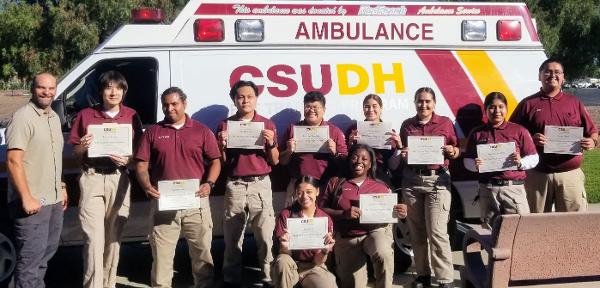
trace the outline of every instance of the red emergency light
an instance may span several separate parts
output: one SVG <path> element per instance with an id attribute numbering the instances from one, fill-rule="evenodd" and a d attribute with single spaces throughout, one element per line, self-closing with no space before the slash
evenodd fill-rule
<path id="1" fill-rule="evenodd" d="M 196 19 L 194 23 L 194 38 L 196 42 L 220 42 L 224 40 L 224 23 L 222 19 Z"/>
<path id="2" fill-rule="evenodd" d="M 131 18 L 134 23 L 161 23 L 164 19 L 164 15 L 163 11 L 159 8 L 154 8 L 142 7 L 140 8 L 135 8 L 131 10 Z"/>
<path id="3" fill-rule="evenodd" d="M 499 20 L 497 23 L 497 36 L 499 41 L 517 41 L 521 39 L 521 25 L 520 21 L 516 20 Z"/>

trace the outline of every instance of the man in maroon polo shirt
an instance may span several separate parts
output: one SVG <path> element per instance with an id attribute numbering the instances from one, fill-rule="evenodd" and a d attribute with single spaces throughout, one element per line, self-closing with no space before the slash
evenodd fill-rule
<path id="1" fill-rule="evenodd" d="M 233 85 L 229 94 L 237 109 L 236 114 L 226 119 L 219 125 L 217 135 L 222 161 L 226 165 L 228 174 L 224 205 L 225 213 L 224 224 L 225 254 L 223 268 L 224 280 L 227 286 L 238 287 L 241 280 L 242 260 L 242 248 L 245 226 L 249 222 L 255 238 L 258 249 L 258 255 L 261 271 L 261 279 L 265 287 L 271 286 L 270 263 L 274 260 L 271 251 L 273 243 L 272 237 L 275 224 L 272 197 L 271 181 L 269 175 L 271 168 L 279 162 L 279 152 L 277 148 L 277 137 L 274 123 L 256 112 L 256 107 L 258 96 L 258 88 L 253 82 L 240 80 Z M 228 134 L 227 125 L 229 121 L 262 122 L 264 126 L 261 135 L 264 145 L 264 149 L 251 149 L 227 148 Z"/>
<path id="2" fill-rule="evenodd" d="M 535 213 L 548 212 L 552 211 L 553 203 L 557 212 L 578 211 L 585 211 L 587 207 L 586 194 L 584 184 L 584 175 L 580 167 L 583 160 L 583 155 L 571 155 L 543 153 L 547 139 L 543 133 L 546 125 L 583 127 L 584 133 L 581 143 L 582 150 L 590 150 L 598 146 L 598 131 L 585 107 L 576 97 L 562 91 L 562 85 L 564 81 L 564 71 L 562 63 L 558 60 L 550 58 L 544 61 L 539 68 L 539 79 L 542 86 L 539 92 L 526 98 L 520 102 L 509 120 L 523 126 L 531 133 L 540 158 L 539 163 L 534 169 L 528 170 L 525 185 L 531 212 Z"/>
<path id="3" fill-rule="evenodd" d="M 165 116 L 164 120 L 148 128 L 141 138 L 135 158 L 137 161 L 136 170 L 139 183 L 149 197 L 153 199 L 152 212 L 153 227 L 149 238 L 153 256 L 151 279 L 152 287 L 171 287 L 172 283 L 174 254 L 180 233 L 187 239 L 192 265 L 195 287 L 212 287 L 212 282 L 214 267 L 211 251 L 212 231 L 213 224 L 209 207 L 164 211 L 158 211 L 158 200 L 161 194 L 157 189 L 159 180 L 178 180 L 199 179 L 201 183 L 196 193 L 196 197 L 208 197 L 220 172 L 221 166 L 219 149 L 213 133 L 207 127 L 185 115 L 186 96 L 180 88 L 170 87 L 161 94 L 162 109 Z M 205 161 L 207 164 L 207 172 L 205 176 Z"/>
<path id="4" fill-rule="evenodd" d="M 346 145 L 345 136 L 339 128 L 323 119 L 326 101 L 324 95 L 317 91 L 310 91 L 304 97 L 304 115 L 305 119 L 290 126 L 287 130 L 284 137 L 285 141 L 282 147 L 279 160 L 281 165 L 289 165 L 291 178 L 286 190 L 286 198 L 285 207 L 287 207 L 295 201 L 294 196 L 294 184 L 299 177 L 303 176 L 310 176 L 320 181 L 321 186 L 327 183 L 328 179 L 336 174 L 336 167 L 339 167 L 340 160 L 344 160 L 348 153 L 348 149 Z M 328 149 L 329 153 L 295 153 L 295 142 L 293 132 L 293 125 L 310 126 L 328 126 L 329 132 Z"/>

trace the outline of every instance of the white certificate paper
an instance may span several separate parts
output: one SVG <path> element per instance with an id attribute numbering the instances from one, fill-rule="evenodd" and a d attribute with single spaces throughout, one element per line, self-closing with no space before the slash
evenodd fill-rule
<path id="1" fill-rule="evenodd" d="M 128 156 L 132 155 L 132 125 L 126 124 L 107 123 L 100 125 L 89 125 L 87 128 L 87 132 L 93 135 L 93 140 L 88 149 L 88 157 L 93 158 L 102 157 L 106 157 L 110 155 Z"/>
<path id="2" fill-rule="evenodd" d="M 264 149 L 264 139 L 261 134 L 264 129 L 264 122 L 233 121 L 227 121 L 227 148 L 252 149 Z"/>
<path id="3" fill-rule="evenodd" d="M 579 155 L 582 153 L 582 148 L 580 142 L 583 137 L 583 127 L 561 126 L 556 126 L 546 125 L 544 134 L 547 140 L 544 146 L 544 153 L 562 154 Z"/>
<path id="4" fill-rule="evenodd" d="M 508 160 L 511 154 L 515 153 L 516 149 L 515 142 L 508 142 L 506 143 L 482 144 L 477 145 L 477 158 L 481 159 L 482 163 L 479 167 L 479 173 L 492 172 L 496 171 L 517 170 L 517 164 Z"/>
<path id="5" fill-rule="evenodd" d="M 377 149 L 391 149 L 391 144 L 389 140 L 390 136 L 389 132 L 392 132 L 392 123 L 390 122 L 359 121 L 357 121 L 357 129 L 359 137 L 357 143 L 361 144 L 365 144 Z"/>
<path id="6" fill-rule="evenodd" d="M 329 126 L 293 126 L 293 137 L 295 141 L 295 152 L 300 153 L 306 152 L 313 153 L 328 153 L 327 142 L 329 138 Z"/>
<path id="7" fill-rule="evenodd" d="M 317 249 L 325 248 L 324 238 L 328 232 L 328 217 L 316 217 L 314 218 L 287 218 L 287 227 L 289 238 L 289 249 L 292 250 Z"/>
<path id="8" fill-rule="evenodd" d="M 208 197 L 196 197 L 196 193 L 199 189 L 200 183 L 199 179 L 189 179 L 187 180 L 167 180 L 158 182 L 158 190 L 160 194 L 158 201 L 159 207 L 159 211 L 179 210 L 183 209 L 202 208 L 209 208 L 209 202 Z"/>
<path id="9" fill-rule="evenodd" d="M 396 223 L 398 219 L 395 217 L 393 208 L 398 202 L 398 194 L 394 193 L 379 193 L 375 194 L 360 194 L 359 203 L 361 211 L 360 219 L 360 223 L 368 223 L 372 224 L 381 223 Z"/>
<path id="10" fill-rule="evenodd" d="M 407 136 L 408 156 L 407 162 L 409 165 L 414 164 L 421 165 L 444 164 L 444 157 L 442 149 L 445 143 L 445 136 Z"/>

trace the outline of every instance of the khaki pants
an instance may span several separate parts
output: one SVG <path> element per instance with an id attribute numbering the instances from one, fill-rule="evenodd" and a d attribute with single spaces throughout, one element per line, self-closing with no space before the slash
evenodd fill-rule
<path id="1" fill-rule="evenodd" d="M 453 283 L 453 269 L 451 249 L 447 229 L 451 202 L 450 183 L 450 175 L 446 173 L 432 176 L 418 176 L 411 168 L 403 169 L 403 181 L 402 179 L 404 201 L 408 206 L 408 214 L 407 218 L 411 235 L 411 240 L 413 247 L 416 271 L 419 276 L 431 276 L 430 259 L 436 277 L 439 283 Z"/>
<path id="2" fill-rule="evenodd" d="M 525 187 L 531 212 L 534 213 L 551 212 L 553 204 L 556 212 L 574 212 L 587 210 L 587 198 L 584 184 L 585 178 L 583 171 L 579 168 L 567 172 L 547 173 L 542 172 L 532 169 L 527 171 L 527 177 L 525 183 Z"/>
<path id="3" fill-rule="evenodd" d="M 489 184 L 484 184 L 480 183 L 479 187 L 479 201 L 481 216 L 482 226 L 487 229 L 491 229 L 492 219 L 498 215 L 507 214 L 518 214 L 520 215 L 529 214 L 529 207 L 527 201 L 526 192 L 523 185 L 493 186 Z"/>
<path id="4" fill-rule="evenodd" d="M 173 269 L 173 260 L 177 243 L 181 233 L 187 241 L 192 264 L 192 274 L 194 278 L 195 287 L 212 287 L 212 280 L 214 272 L 214 266 L 211 253 L 212 229 L 213 225 L 210 208 L 203 208 L 169 211 L 158 211 L 157 206 L 157 201 L 153 202 L 153 226 L 150 237 L 150 243 L 152 250 L 153 261 L 151 275 L 151 283 L 152 287 L 171 287 L 172 283 Z"/>
<path id="5" fill-rule="evenodd" d="M 365 235 L 361 236 L 344 238 L 339 235 L 335 237 L 336 242 L 334 246 L 335 263 L 338 276 L 342 287 L 347 288 L 351 287 L 356 288 L 362 288 L 367 287 L 368 280 L 368 276 L 366 264 L 366 256 L 369 256 L 373 265 L 377 288 L 392 287 L 394 268 L 394 256 L 392 226 L 390 225 L 382 228 L 378 228 Z"/>
<path id="6" fill-rule="evenodd" d="M 279 254 L 272 265 L 271 275 L 273 279 L 273 286 L 280 288 L 292 288 L 299 283 L 302 288 L 337 288 L 335 276 L 330 272 L 328 270 L 325 264 L 316 266 L 312 263 L 294 261 L 290 255 L 286 254 Z"/>
<path id="7" fill-rule="evenodd" d="M 81 193 L 79 205 L 79 214 L 85 241 L 83 252 L 84 264 L 83 287 L 87 288 L 116 287 L 116 274 L 119 260 L 120 242 L 124 226 L 129 216 L 130 202 L 130 185 L 128 174 L 122 173 L 118 170 L 113 174 L 96 174 L 93 169 L 88 169 L 87 173 L 83 171 L 79 181 Z"/>
<path id="8" fill-rule="evenodd" d="M 268 176 L 263 179 L 250 182 L 228 179 L 226 187 L 225 200 L 224 234 L 225 246 L 225 254 L 223 268 L 224 282 L 237 283 L 241 282 L 242 260 L 242 246 L 246 224 L 248 221 L 256 239 L 258 259 L 261 270 L 261 277 L 263 281 L 270 281 L 270 266 L 273 259 L 271 250 L 273 245 L 273 234 L 275 223 L 272 199 L 271 179 Z"/>

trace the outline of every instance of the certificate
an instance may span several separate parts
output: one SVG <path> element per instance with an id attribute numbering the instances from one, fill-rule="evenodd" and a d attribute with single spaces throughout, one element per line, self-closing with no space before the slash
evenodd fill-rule
<path id="1" fill-rule="evenodd" d="M 394 216 L 394 207 L 398 202 L 398 194 L 392 193 L 379 193 L 375 194 L 361 194 L 359 200 L 359 204 L 361 212 L 360 219 L 360 223 L 396 223 L 398 219 Z"/>
<path id="2" fill-rule="evenodd" d="M 510 170 L 517 170 L 517 164 L 509 160 L 510 155 L 516 152 L 515 142 L 508 142 L 506 143 L 482 144 L 477 145 L 477 158 L 481 159 L 482 163 L 479 167 L 479 173 Z"/>
<path id="3" fill-rule="evenodd" d="M 324 238 L 328 232 L 328 217 L 317 217 L 313 218 L 287 218 L 287 227 L 289 238 L 289 249 L 292 250 L 317 249 L 321 249 L 326 247 Z"/>
<path id="4" fill-rule="evenodd" d="M 426 165 L 439 164 L 444 164 L 444 157 L 442 149 L 445 143 L 445 136 L 407 136 L 407 144 L 409 149 L 407 162 L 410 166 L 410 164 Z"/>
<path id="5" fill-rule="evenodd" d="M 264 149 L 264 139 L 262 136 L 262 132 L 264 129 L 264 122 L 233 121 L 227 121 L 227 148 L 252 149 Z"/>
<path id="6" fill-rule="evenodd" d="M 559 126 L 546 125 L 544 134 L 547 140 L 544 146 L 544 153 L 564 154 L 579 155 L 582 153 L 582 148 L 580 142 L 583 137 L 583 127 Z"/>
<path id="7" fill-rule="evenodd" d="M 314 153 L 328 153 L 328 149 L 327 144 L 329 137 L 329 126 L 293 126 L 293 137 L 295 141 L 295 152 L 301 153 L 305 152 Z"/>
<path id="8" fill-rule="evenodd" d="M 392 129 L 392 123 L 390 122 L 359 121 L 357 121 L 357 129 L 359 137 L 357 143 L 369 145 L 373 148 L 380 149 L 391 149 L 391 144 L 389 140 Z"/>
<path id="9" fill-rule="evenodd" d="M 199 179 L 191 179 L 187 180 L 174 180 L 158 181 L 158 190 L 160 194 L 158 201 L 159 211 L 163 211 L 187 209 L 198 208 L 209 208 L 209 202 L 208 197 L 196 197 L 196 193 L 199 189 L 200 183 Z"/>
<path id="10" fill-rule="evenodd" d="M 125 124 L 107 123 L 100 125 L 89 125 L 87 128 L 87 132 L 93 136 L 93 140 L 88 149 L 88 157 L 93 158 L 102 157 L 106 157 L 110 155 L 128 156 L 132 155 L 132 124 Z"/>

